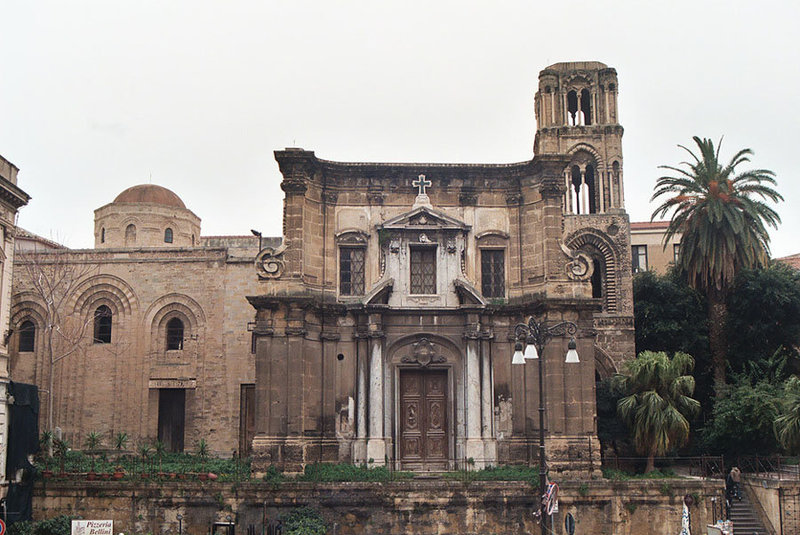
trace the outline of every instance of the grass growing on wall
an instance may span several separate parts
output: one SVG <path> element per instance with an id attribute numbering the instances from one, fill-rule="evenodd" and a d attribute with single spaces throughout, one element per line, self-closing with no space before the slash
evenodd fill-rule
<path id="1" fill-rule="evenodd" d="M 216 473 L 221 480 L 241 480 L 250 478 L 250 459 L 214 458 L 203 458 L 195 454 L 187 453 L 163 453 L 160 458 L 153 456 L 144 460 L 140 456 L 126 455 L 110 458 L 106 455 L 97 455 L 93 458 L 83 452 L 70 450 L 66 454 L 64 460 L 64 473 L 84 473 L 92 471 L 98 473 L 114 473 L 118 467 L 122 467 L 127 477 L 144 473 L 155 475 L 159 473 L 169 474 Z M 40 459 L 37 463 L 37 469 L 42 470 L 46 468 L 59 472 L 58 462 L 52 460 L 45 462 Z"/>
<path id="2" fill-rule="evenodd" d="M 343 464 L 315 464 L 307 465 L 303 474 L 295 478 L 299 481 L 330 482 L 361 481 L 372 481 L 376 482 L 403 479 L 409 479 L 413 477 L 413 472 L 395 471 L 391 471 L 385 467 L 381 467 L 367 468 L 369 467 L 341 463 Z"/>

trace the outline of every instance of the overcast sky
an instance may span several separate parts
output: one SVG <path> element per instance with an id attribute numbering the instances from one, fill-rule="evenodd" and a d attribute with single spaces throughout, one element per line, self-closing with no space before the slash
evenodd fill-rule
<path id="1" fill-rule="evenodd" d="M 0 5 L 0 153 L 20 168 L 19 185 L 34 198 L 20 213 L 20 226 L 73 247 L 93 246 L 93 212 L 131 185 L 150 182 L 172 189 L 202 220 L 203 235 L 248 234 L 252 227 L 272 236 L 281 235 L 281 177 L 271 151 L 289 146 L 303 147 L 326 159 L 352 161 L 509 163 L 530 159 L 535 129 L 533 106 L 539 71 L 554 62 L 596 59 L 617 69 L 619 79 L 626 205 L 632 220 L 648 220 L 654 206 L 649 201 L 661 164 L 675 164 L 685 159 L 677 144 L 690 144 L 692 135 L 724 139 L 723 154 L 729 159 L 738 148 L 753 148 L 755 166 L 775 170 L 785 202 L 778 208 L 784 223 L 772 236 L 774 257 L 800 252 L 797 163 L 800 140 L 800 47 L 796 37 L 800 3 L 792 1 L 542 2 L 334 1 L 66 0 L 4 0 Z"/>

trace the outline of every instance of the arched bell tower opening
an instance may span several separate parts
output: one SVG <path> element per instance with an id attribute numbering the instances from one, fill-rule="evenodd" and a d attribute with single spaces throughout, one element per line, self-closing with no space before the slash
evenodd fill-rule
<path id="1" fill-rule="evenodd" d="M 565 203 L 566 213 L 571 214 L 582 215 L 599 213 L 601 202 L 598 185 L 598 166 L 595 156 L 587 151 L 582 150 L 573 155 L 573 161 L 566 171 L 567 189 Z"/>

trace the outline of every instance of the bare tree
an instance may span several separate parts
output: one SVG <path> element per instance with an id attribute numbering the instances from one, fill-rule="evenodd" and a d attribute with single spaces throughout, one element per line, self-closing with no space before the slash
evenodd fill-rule
<path id="1" fill-rule="evenodd" d="M 55 370 L 58 363 L 79 351 L 91 340 L 87 333 L 87 329 L 94 325 L 94 313 L 82 318 L 73 309 L 76 291 L 82 282 L 97 272 L 97 265 L 86 258 L 78 258 L 74 252 L 52 251 L 29 253 L 18 253 L 15 262 L 15 270 L 19 270 L 19 285 L 16 291 L 31 292 L 35 300 L 41 308 L 40 312 L 43 316 L 43 345 L 44 359 L 48 365 L 48 397 L 47 430 L 54 432 L 53 414 L 55 393 Z"/>

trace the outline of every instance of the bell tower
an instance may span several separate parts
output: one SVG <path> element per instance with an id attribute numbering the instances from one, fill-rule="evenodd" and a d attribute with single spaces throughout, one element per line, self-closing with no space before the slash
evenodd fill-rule
<path id="1" fill-rule="evenodd" d="M 565 62 L 552 65 L 539 72 L 539 89 L 534 97 L 537 128 L 534 144 L 534 153 L 538 155 L 551 154 L 568 154 L 572 158 L 564 173 L 566 191 L 563 202 L 565 214 L 585 215 L 624 212 L 621 141 L 623 130 L 619 123 L 617 106 L 618 86 L 616 70 L 599 62 Z"/>

